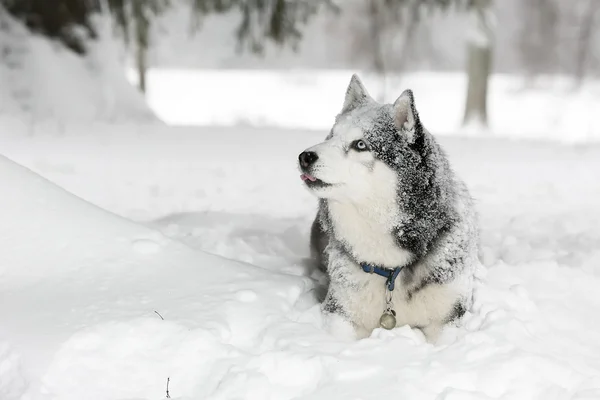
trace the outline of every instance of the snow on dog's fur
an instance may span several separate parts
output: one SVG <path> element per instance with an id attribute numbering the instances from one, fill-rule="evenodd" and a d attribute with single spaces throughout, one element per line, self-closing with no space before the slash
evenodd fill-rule
<path id="1" fill-rule="evenodd" d="M 422 125 L 417 112 L 412 92 L 407 90 L 392 104 L 380 104 L 372 99 L 357 76 L 353 75 L 347 91 L 343 107 L 325 141 L 306 150 L 298 156 L 303 178 L 308 188 L 319 198 L 319 209 L 311 232 L 311 253 L 329 277 L 329 287 L 322 308 L 326 316 L 340 317 L 351 324 L 357 337 L 367 337 L 379 324 L 379 319 L 385 309 L 385 277 L 374 274 L 365 273 L 361 267 L 363 263 L 389 269 L 404 267 L 397 279 L 392 299 L 398 326 L 408 325 L 422 330 L 429 342 L 434 342 L 446 324 L 458 322 L 472 304 L 474 276 L 478 263 L 476 217 L 470 196 L 464 184 L 454 174 L 443 151 L 434 138 Z"/>

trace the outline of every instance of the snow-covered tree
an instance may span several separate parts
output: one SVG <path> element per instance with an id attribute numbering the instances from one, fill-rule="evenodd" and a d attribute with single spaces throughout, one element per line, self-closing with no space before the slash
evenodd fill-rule
<path id="1" fill-rule="evenodd" d="M 176 2 L 185 2 L 190 6 L 192 14 L 199 20 L 206 15 L 230 12 L 240 12 L 241 22 L 235 33 L 238 39 L 239 49 L 247 49 L 256 53 L 261 53 L 266 41 L 271 41 L 281 46 L 285 45 L 296 46 L 302 38 L 302 25 L 324 5 L 333 6 L 330 0 L 55 0 L 51 2 L 46 0 L 0 0 L 9 13 L 26 23 L 29 28 L 47 36 L 58 39 L 64 43 L 67 47 L 80 54 L 85 54 L 85 41 L 97 37 L 93 26 L 90 22 L 92 14 L 96 12 L 110 12 L 125 41 L 133 50 L 140 88 L 145 92 L 146 84 L 147 54 L 150 43 L 150 27 L 154 20 L 163 12 Z"/>
<path id="2" fill-rule="evenodd" d="M 302 37 L 302 26 L 323 7 L 337 8 L 331 0 L 189 0 L 198 22 L 206 15 L 213 14 L 239 12 L 241 16 L 241 21 L 235 33 L 238 39 L 239 50 L 246 49 L 259 54 L 263 52 L 265 41 L 270 41 L 280 46 L 287 45 L 294 47 L 298 44 Z"/>
<path id="3" fill-rule="evenodd" d="M 150 44 L 150 28 L 153 20 L 170 6 L 170 0 L 107 0 L 108 7 L 122 33 L 126 43 L 133 47 L 135 56 L 135 64 L 138 75 L 138 83 L 141 91 L 145 93 L 146 89 L 147 55 Z"/>
<path id="4" fill-rule="evenodd" d="M 79 54 L 85 54 L 85 41 L 90 38 L 96 38 L 96 33 L 90 21 L 90 15 L 98 9 L 98 1 L 70 0 L 0 0 L 0 5 L 11 15 L 24 23 L 30 30 L 61 41 L 67 47 Z"/>

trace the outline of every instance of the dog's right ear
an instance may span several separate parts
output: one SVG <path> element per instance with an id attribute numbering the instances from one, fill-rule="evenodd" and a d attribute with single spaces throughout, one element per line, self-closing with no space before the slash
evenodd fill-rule
<path id="1" fill-rule="evenodd" d="M 413 91 L 407 88 L 393 104 L 393 116 L 395 124 L 399 132 L 405 136 L 410 144 L 420 146 L 423 144 L 423 130 L 415 104 Z"/>
<path id="2" fill-rule="evenodd" d="M 347 89 L 343 107 L 341 113 L 343 114 L 348 112 L 369 101 L 371 98 L 363 84 L 357 75 L 353 73 L 351 80 Z"/>

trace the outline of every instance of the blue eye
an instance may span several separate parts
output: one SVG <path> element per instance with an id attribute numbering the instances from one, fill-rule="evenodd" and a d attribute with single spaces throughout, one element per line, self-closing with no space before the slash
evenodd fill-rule
<path id="1" fill-rule="evenodd" d="M 364 151 L 368 149 L 368 147 L 366 143 L 362 140 L 357 140 L 352 143 L 352 148 L 353 148 L 358 151 Z"/>

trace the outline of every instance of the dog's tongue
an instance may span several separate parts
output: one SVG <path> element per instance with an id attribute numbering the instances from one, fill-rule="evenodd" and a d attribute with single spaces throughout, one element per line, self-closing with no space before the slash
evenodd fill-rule
<path id="1" fill-rule="evenodd" d="M 313 182 L 316 181 L 316 178 L 308 174 L 303 174 L 300 176 L 303 181 L 307 181 L 308 180 Z"/>

